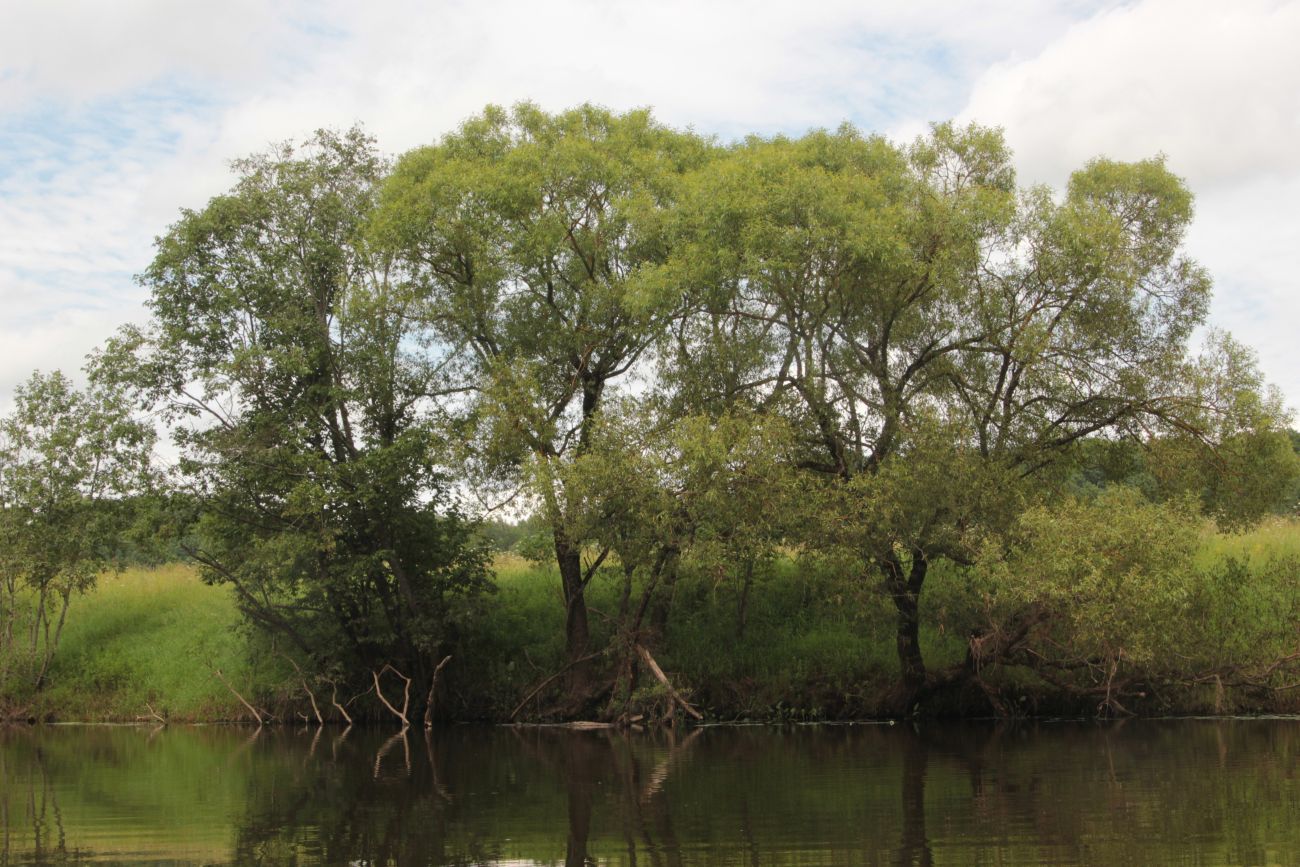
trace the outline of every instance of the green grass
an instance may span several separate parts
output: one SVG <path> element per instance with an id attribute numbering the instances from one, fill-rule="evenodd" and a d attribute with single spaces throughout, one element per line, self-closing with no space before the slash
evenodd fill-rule
<path id="1" fill-rule="evenodd" d="M 784 558 L 756 571 L 743 631 L 738 623 L 739 583 L 684 571 L 675 588 L 668 632 L 655 647 L 659 662 L 700 704 L 727 718 L 801 718 L 875 714 L 896 676 L 893 608 L 871 581 L 841 575 L 824 565 Z M 204 585 L 190 567 L 176 565 L 105 576 L 90 594 L 74 600 L 62 641 L 36 711 L 61 719 L 130 720 L 149 716 L 146 703 L 176 720 L 241 719 L 244 709 L 212 673 L 219 667 L 239 690 L 266 702 L 288 681 L 282 664 L 252 650 L 229 589 Z M 449 675 L 450 698 L 464 716 L 503 719 L 530 687 L 560 669 L 564 661 L 564 618 L 556 569 L 503 554 L 494 562 L 498 592 L 483 600 Z M 1208 645 L 1214 653 L 1233 654 L 1268 644 L 1280 655 L 1296 640 L 1292 616 L 1300 608 L 1300 520 L 1275 519 L 1239 535 L 1207 531 L 1196 566 L 1214 578 L 1200 583 Z M 975 608 L 959 571 L 939 564 L 930 573 L 923 601 L 922 642 L 928 664 L 938 668 L 961 660 Z M 612 634 L 622 587 L 622 569 L 607 564 L 592 581 L 587 595 L 594 646 L 605 646 Z"/>
<path id="2" fill-rule="evenodd" d="M 219 668 L 237 687 L 257 689 L 257 678 L 262 675 L 251 662 L 244 636 L 238 631 L 239 615 L 229 589 L 202 584 L 193 569 L 178 564 L 154 569 L 134 569 L 101 578 L 96 588 L 84 597 L 74 599 L 40 708 L 63 719 L 98 720 L 127 720 L 150 715 L 145 703 L 174 719 L 229 719 L 243 717 L 241 705 L 212 673 Z"/>
<path id="3" fill-rule="evenodd" d="M 1273 517 L 1247 531 L 1236 533 L 1223 533 L 1207 531 L 1198 558 L 1198 565 L 1209 567 L 1230 557 L 1247 560 L 1258 563 L 1291 559 L 1300 561 L 1300 519 L 1285 517 Z"/>
<path id="4" fill-rule="evenodd" d="M 703 705 L 732 718 L 800 718 L 876 713 L 897 672 L 892 607 L 869 583 L 841 577 L 818 565 L 785 558 L 755 572 L 743 630 L 739 622 L 740 584 L 684 571 L 674 588 L 667 634 L 658 642 L 657 659 L 675 682 Z M 495 562 L 499 591 L 475 630 L 473 671 L 460 677 L 496 690 L 476 711 L 477 715 L 496 718 L 509 713 L 519 696 L 563 665 L 563 613 L 556 570 L 505 554 Z M 622 570 L 616 565 L 601 568 L 588 588 L 587 597 L 594 646 L 603 646 L 612 633 L 622 587 Z M 962 644 L 936 625 L 926 623 L 921 636 L 927 651 L 938 661 L 960 658 Z M 634 589 L 634 603 L 643 588 Z"/>

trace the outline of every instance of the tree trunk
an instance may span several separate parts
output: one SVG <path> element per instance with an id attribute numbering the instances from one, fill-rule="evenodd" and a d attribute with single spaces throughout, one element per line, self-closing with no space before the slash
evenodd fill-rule
<path id="1" fill-rule="evenodd" d="M 892 551 L 881 561 L 887 587 L 897 612 L 896 646 L 900 667 L 899 693 L 895 705 L 895 711 L 905 715 L 911 713 L 926 682 L 927 673 L 919 641 L 919 599 L 928 567 L 924 552 L 914 549 L 911 553 L 911 568 L 905 568 L 896 552 Z"/>
<path id="2" fill-rule="evenodd" d="M 555 536 L 555 551 L 561 578 L 564 603 L 566 607 L 566 661 L 571 666 L 566 676 L 566 690 L 571 701 L 582 702 L 588 697 L 591 683 L 591 661 L 580 661 L 589 654 L 590 635 L 580 550 L 557 532 Z"/>

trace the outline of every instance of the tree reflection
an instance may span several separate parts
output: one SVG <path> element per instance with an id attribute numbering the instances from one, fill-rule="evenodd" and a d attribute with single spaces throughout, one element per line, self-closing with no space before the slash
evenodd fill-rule
<path id="1" fill-rule="evenodd" d="M 727 865 L 842 863 L 917 865 L 1048 861 L 1129 864 L 1169 862 L 1300 864 L 1300 773 L 1300 727 L 1293 722 L 1181 722 L 1104 725 L 937 725 L 712 729 L 642 734 L 538 728 L 356 731 L 219 728 L 0 730 L 0 864 L 59 864 L 81 859 L 254 864 L 603 864 L 668 867 L 685 863 Z"/>
<path id="2" fill-rule="evenodd" d="M 907 731 L 902 739 L 901 752 L 901 843 L 892 862 L 897 865 L 922 865 L 926 867 L 934 863 L 926 829 L 925 782 L 929 758 L 929 749 L 923 737 L 918 733 Z"/>

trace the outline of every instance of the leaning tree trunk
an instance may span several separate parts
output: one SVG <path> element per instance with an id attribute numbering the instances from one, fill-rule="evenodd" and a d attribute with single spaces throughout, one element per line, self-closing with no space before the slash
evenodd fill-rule
<path id="1" fill-rule="evenodd" d="M 895 712 L 905 715 L 911 713 L 926 684 L 927 673 L 919 641 L 919 599 L 928 567 L 924 552 L 918 549 L 912 549 L 910 567 L 906 568 L 896 553 L 892 550 L 881 560 L 886 586 L 897 611 L 896 646 L 900 667 L 900 681 L 897 695 L 893 703 Z"/>

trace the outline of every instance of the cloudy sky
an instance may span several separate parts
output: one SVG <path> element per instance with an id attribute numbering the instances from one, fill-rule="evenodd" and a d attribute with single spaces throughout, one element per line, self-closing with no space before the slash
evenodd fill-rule
<path id="1" fill-rule="evenodd" d="M 142 318 L 142 292 L 131 279 L 150 259 L 152 241 L 184 207 L 198 207 L 229 184 L 228 160 L 320 127 L 364 123 L 390 153 L 432 140 L 487 104 L 531 99 L 552 110 L 591 100 L 617 109 L 649 105 L 666 122 L 729 138 L 752 132 L 797 132 L 848 120 L 867 130 L 910 139 L 930 122 L 956 117 L 1004 127 L 1025 183 L 1063 184 L 1070 171 L 1097 154 L 1129 159 L 1163 152 L 1199 197 L 1189 249 L 1216 277 L 1212 320 L 1257 349 L 1268 377 L 1300 404 L 1300 0 L 892 0 L 783 0 L 655 0 L 408 0 L 277 2 L 270 0 L 13 0 L 0 5 L 0 406 L 32 369 L 78 368 L 84 355 L 123 322 Z"/>

